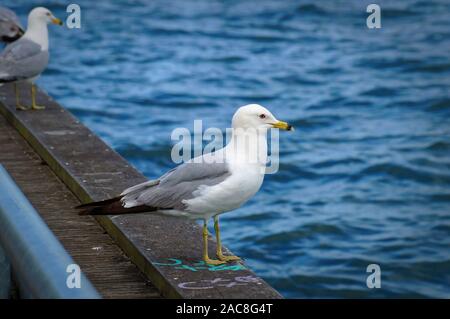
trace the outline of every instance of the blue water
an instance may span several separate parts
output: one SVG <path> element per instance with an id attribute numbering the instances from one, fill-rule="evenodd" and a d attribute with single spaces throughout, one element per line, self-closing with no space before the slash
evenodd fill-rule
<path id="1" fill-rule="evenodd" d="M 450 297 L 450 21 L 450 2 L 445 0 L 377 1 L 382 9 L 382 29 L 369 31 L 366 26 L 366 5 L 374 1 L 252 1 L 170 0 L 98 1 L 77 0 L 82 8 L 82 30 L 51 28 L 51 63 L 38 83 L 148 177 L 155 178 L 172 167 L 170 131 L 177 127 L 192 128 L 194 119 L 204 119 L 204 127 L 228 127 L 231 116 L 237 107 L 249 103 L 258 103 L 270 108 L 277 117 L 288 121 L 298 128 L 294 134 L 281 132 L 281 165 L 278 173 L 267 177 L 261 190 L 246 206 L 222 217 L 223 240 L 234 252 L 245 258 L 250 267 L 287 297 L 358 297 Z M 382 273 L 381 289 L 368 289 L 366 285 L 366 266 L 372 263 L 380 264 Z M 29 9 L 43 1 L 8 0 L 1 2 L 19 12 L 23 22 Z M 57 16 L 65 17 L 65 1 L 46 1 Z"/>

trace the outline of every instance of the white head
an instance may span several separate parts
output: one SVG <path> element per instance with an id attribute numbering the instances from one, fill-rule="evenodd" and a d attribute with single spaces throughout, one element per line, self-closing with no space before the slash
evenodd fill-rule
<path id="1" fill-rule="evenodd" d="M 43 23 L 48 24 L 52 23 L 54 24 L 61 25 L 63 24 L 61 20 L 55 17 L 51 12 L 51 11 L 46 8 L 42 7 L 35 7 L 29 14 L 28 19 L 28 23 L 29 25 L 35 23 Z"/>
<path id="2" fill-rule="evenodd" d="M 293 130 L 293 127 L 287 123 L 277 120 L 273 114 L 263 106 L 256 104 L 250 104 L 241 107 L 236 111 L 233 117 L 232 121 L 232 125 L 233 129 L 239 128 L 246 129 L 252 128 L 260 130 L 266 130 L 272 128 L 277 128 L 290 131 Z"/>

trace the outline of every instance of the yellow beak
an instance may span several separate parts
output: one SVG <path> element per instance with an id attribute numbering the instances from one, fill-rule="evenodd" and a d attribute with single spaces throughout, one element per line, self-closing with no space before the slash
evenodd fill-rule
<path id="1" fill-rule="evenodd" d="M 54 18 L 51 20 L 53 24 L 61 25 L 62 27 L 63 23 L 60 19 L 56 18 Z"/>
<path id="2" fill-rule="evenodd" d="M 274 128 L 276 128 L 289 131 L 293 131 L 295 129 L 292 126 L 287 123 L 282 121 L 279 121 L 277 122 L 273 124 L 272 124 Z"/>

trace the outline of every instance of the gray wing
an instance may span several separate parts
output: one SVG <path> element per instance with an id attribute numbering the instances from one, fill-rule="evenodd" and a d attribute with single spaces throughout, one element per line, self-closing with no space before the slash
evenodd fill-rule
<path id="1" fill-rule="evenodd" d="M 0 7 L 0 40 L 9 42 L 16 39 L 22 35 L 24 30 L 17 16 L 14 12 L 9 9 L 4 7 Z"/>
<path id="2" fill-rule="evenodd" d="M 23 29 L 20 21 L 17 15 L 11 10 L 5 7 L 0 7 L 0 21 L 9 21 L 22 28 Z"/>
<path id="3" fill-rule="evenodd" d="M 160 179 L 146 182 L 127 189 L 121 194 L 123 203 L 125 207 L 131 207 L 143 205 L 163 209 L 176 209 L 181 210 L 185 208 L 183 201 L 194 197 L 193 193 L 201 186 L 211 186 L 216 185 L 224 181 L 231 174 L 226 163 L 199 163 L 187 162 L 175 168 L 163 175 Z"/>
<path id="4" fill-rule="evenodd" d="M 49 55 L 47 50 L 43 51 L 40 45 L 28 39 L 22 38 L 8 45 L 0 55 L 0 82 L 7 82 L 31 78 L 38 75 L 44 71 L 48 63 Z"/>

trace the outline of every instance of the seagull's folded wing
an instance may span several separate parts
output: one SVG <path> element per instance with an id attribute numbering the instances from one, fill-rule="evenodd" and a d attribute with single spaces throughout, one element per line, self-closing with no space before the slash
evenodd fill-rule
<path id="1" fill-rule="evenodd" d="M 31 78 L 39 75 L 43 71 L 44 71 L 48 63 L 49 57 L 48 51 L 42 50 L 40 45 L 27 39 L 22 38 L 17 41 L 10 44 L 5 49 L 0 55 L 0 82 L 4 82 L 13 81 Z"/>
<path id="2" fill-rule="evenodd" d="M 226 163 L 201 163 L 187 162 L 175 168 L 168 172 L 156 181 L 150 181 L 130 188 L 122 193 L 122 202 L 125 207 L 131 207 L 144 205 L 161 209 L 170 209 L 183 210 L 185 207 L 183 201 L 195 197 L 194 192 L 201 186 L 211 186 L 216 185 L 224 181 L 231 174 Z"/>

